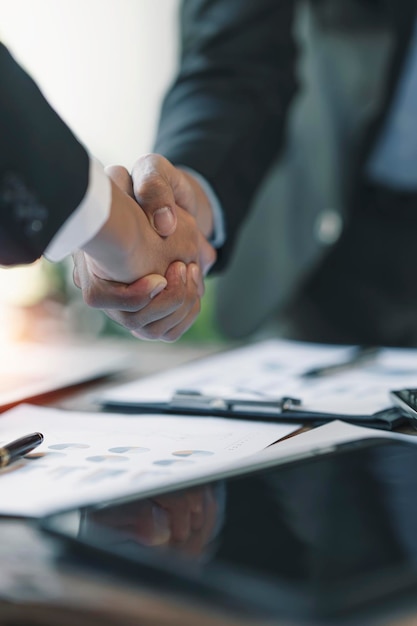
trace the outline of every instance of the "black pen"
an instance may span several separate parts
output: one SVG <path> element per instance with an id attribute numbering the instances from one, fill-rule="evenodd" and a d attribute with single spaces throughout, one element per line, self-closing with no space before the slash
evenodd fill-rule
<path id="1" fill-rule="evenodd" d="M 36 432 L 15 440 L 1 447 L 0 448 L 0 468 L 8 465 L 18 458 L 23 456 L 42 443 L 44 438 L 42 434 L 38 432 Z"/>
<path id="2" fill-rule="evenodd" d="M 361 347 L 356 350 L 351 357 L 344 361 L 319 367 L 314 368 L 307 370 L 300 375 L 304 378 L 312 378 L 335 374 L 347 370 L 352 369 L 365 363 L 374 360 L 378 353 L 379 348 L 374 346 L 370 346 L 368 347 Z"/>

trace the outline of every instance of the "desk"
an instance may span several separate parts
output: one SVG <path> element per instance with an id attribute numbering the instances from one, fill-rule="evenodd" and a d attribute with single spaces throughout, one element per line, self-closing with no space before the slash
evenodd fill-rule
<path id="1" fill-rule="evenodd" d="M 0 582 L 0 626 L 181 626 L 255 626 L 252 621 L 237 621 L 206 607 L 202 609 L 191 602 L 186 603 L 175 597 L 155 592 L 144 586 L 139 587 L 124 583 L 115 577 L 104 576 L 76 565 L 60 564 L 56 561 L 56 546 L 54 540 L 45 537 L 25 522 L 2 520 L 0 524 L 1 541 L 0 546 L 1 569 Z M 257 621 L 256 626 L 263 626 Z"/>
<path id="2" fill-rule="evenodd" d="M 81 625 L 120 626 L 137 625 L 150 626 L 238 626 L 244 623 L 190 603 L 185 604 L 167 594 L 161 595 L 152 590 L 121 583 L 119 579 L 99 576 L 76 565 L 65 565 L 56 563 L 57 542 L 41 533 L 28 522 L 20 520 L 0 519 L 0 626 L 25 625 L 66 626 Z M 114 341 L 115 348 L 125 348 L 131 367 L 125 372 L 91 383 L 52 394 L 42 404 L 66 409 L 99 411 L 99 407 L 94 402 L 94 397 L 99 389 L 167 369 L 220 350 L 223 346 L 207 345 L 199 346 L 183 344 L 175 345 L 129 341 Z M 245 620 L 244 624 L 250 626 L 251 622 Z"/>
<path id="3" fill-rule="evenodd" d="M 247 618 L 236 619 L 224 614 L 148 587 L 124 583 L 118 578 L 88 570 L 76 563 L 61 562 L 56 560 L 58 542 L 40 533 L 29 522 L 3 519 L 0 523 L 1 538 L 0 547 L 0 626 L 40 626 L 88 626 L 127 626 L 131 624 L 147 626 L 272 626 L 272 622 L 265 623 Z M 145 344 L 130 341 L 125 344 L 127 354 L 131 356 L 132 367 L 129 371 L 92 384 L 54 395 L 47 401 L 50 406 L 78 410 L 99 410 L 93 400 L 98 389 L 177 365 L 220 349 L 225 346 L 205 346 L 199 347 L 183 345 Z M 410 615 L 385 619 L 377 623 L 381 626 L 409 626 L 417 624 L 417 613 Z M 281 621 L 275 626 L 288 626 Z"/>

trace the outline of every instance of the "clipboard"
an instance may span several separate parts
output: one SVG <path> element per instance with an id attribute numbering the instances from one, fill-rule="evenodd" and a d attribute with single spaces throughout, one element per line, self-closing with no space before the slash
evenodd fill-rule
<path id="1" fill-rule="evenodd" d="M 172 396 L 170 402 L 139 402 L 125 405 L 108 399 L 102 404 L 105 410 L 115 410 L 127 413 L 145 413 L 205 416 L 255 420 L 261 421 L 304 422 L 313 425 L 318 425 L 338 419 L 354 424 L 369 427 L 386 430 L 392 430 L 407 422 L 407 418 L 399 407 L 390 407 L 371 414 L 340 414 L 308 410 L 303 404 L 301 399 L 285 396 L 276 400 L 249 400 L 238 398 L 213 396 L 192 390 L 178 390 Z"/>
<path id="2" fill-rule="evenodd" d="M 337 419 L 354 424 L 385 430 L 392 430 L 409 422 L 409 415 L 389 397 L 390 389 L 415 386 L 417 374 L 417 349 L 366 348 L 313 344 L 277 339 L 271 339 L 226 351 L 128 382 L 98 394 L 96 401 L 105 409 L 137 414 L 143 413 L 210 416 L 253 420 L 291 422 L 318 425 Z"/>

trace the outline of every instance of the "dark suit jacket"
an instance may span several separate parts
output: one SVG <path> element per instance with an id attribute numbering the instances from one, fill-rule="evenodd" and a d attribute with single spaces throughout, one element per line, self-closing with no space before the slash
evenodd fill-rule
<path id="1" fill-rule="evenodd" d="M 86 151 L 73 135 L 66 125 L 49 105 L 34 82 L 15 61 L 4 46 L 0 44 L 0 265 L 30 263 L 39 257 L 62 225 L 82 200 L 88 185 L 89 158 Z"/>
<path id="2" fill-rule="evenodd" d="M 296 0 L 183 0 L 181 13 L 182 35 L 181 63 L 179 73 L 163 104 L 155 149 L 176 163 L 194 168 L 206 177 L 217 193 L 225 211 L 227 242 L 220 254 L 219 268 L 224 264 L 233 248 L 235 238 L 259 185 L 284 143 L 287 114 L 297 88 L 296 71 L 297 53 L 292 31 Z M 355 28 L 356 22 L 372 31 L 382 24 L 392 32 L 394 45 L 387 73 L 384 94 L 377 113 L 364 132 L 352 174 L 347 225 L 340 239 L 314 274 L 306 276 L 304 290 L 310 302 L 326 320 L 325 326 L 335 326 L 344 341 L 404 345 L 417 344 L 417 282 L 414 277 L 417 266 L 416 240 L 417 230 L 417 194 L 397 192 L 370 184 L 364 173 L 364 166 L 387 116 L 415 24 L 417 3 L 413 0 L 404 0 L 398 4 L 391 0 L 311 0 L 324 24 L 338 18 L 340 28 Z"/>

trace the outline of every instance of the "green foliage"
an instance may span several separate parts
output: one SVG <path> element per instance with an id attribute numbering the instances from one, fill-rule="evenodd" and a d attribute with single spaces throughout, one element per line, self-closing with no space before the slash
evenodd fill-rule
<path id="1" fill-rule="evenodd" d="M 194 324 L 183 336 L 180 341 L 183 342 L 194 342 L 199 343 L 210 342 L 214 342 L 218 343 L 224 341 L 225 339 L 216 325 L 214 314 L 215 295 L 214 292 L 214 283 L 215 279 L 209 278 L 205 280 L 206 291 L 202 301 L 201 311 Z"/>

